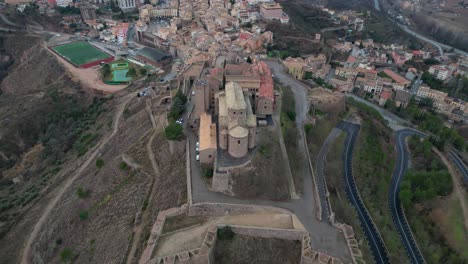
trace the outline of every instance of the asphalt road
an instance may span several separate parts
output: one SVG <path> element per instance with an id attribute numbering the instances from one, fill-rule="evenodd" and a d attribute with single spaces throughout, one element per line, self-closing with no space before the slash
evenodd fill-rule
<path id="1" fill-rule="evenodd" d="M 325 174 L 325 167 L 327 155 L 329 151 L 330 146 L 340 134 L 341 130 L 334 128 L 329 134 L 322 146 L 317 156 L 316 171 L 316 178 L 322 210 L 322 219 L 327 219 L 330 223 L 330 203 L 328 197 L 328 190 L 326 185 Z"/>
<path id="2" fill-rule="evenodd" d="M 409 136 L 416 135 L 424 137 L 427 136 L 422 133 L 411 129 L 404 129 L 396 132 L 396 136 L 397 158 L 395 168 L 391 182 L 388 200 L 389 200 L 389 205 L 393 221 L 398 231 L 401 240 L 410 259 L 411 263 L 415 264 L 418 263 L 425 263 L 424 257 L 419 249 L 411 231 L 410 227 L 404 214 L 404 211 L 398 194 L 400 190 L 401 181 L 408 167 L 409 160 L 410 158 L 405 139 Z"/>
<path id="3" fill-rule="evenodd" d="M 389 263 L 388 253 L 383 242 L 376 226 L 375 226 L 360 197 L 354 180 L 352 166 L 353 152 L 356 140 L 359 132 L 360 126 L 349 122 L 342 121 L 336 127 L 347 133 L 345 141 L 344 158 L 344 174 L 346 186 L 346 192 L 349 200 L 356 210 L 363 230 L 376 263 Z"/>
<path id="4" fill-rule="evenodd" d="M 454 162 L 458 169 L 461 173 L 463 178 L 463 181 L 465 184 L 468 183 L 468 170 L 462 159 L 457 155 L 457 153 L 450 149 L 448 157 Z"/>

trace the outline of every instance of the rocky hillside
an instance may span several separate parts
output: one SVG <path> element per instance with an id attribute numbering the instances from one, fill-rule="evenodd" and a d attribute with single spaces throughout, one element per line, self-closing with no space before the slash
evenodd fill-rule
<path id="1" fill-rule="evenodd" d="M 5 236 L 50 186 L 54 184 L 54 178 L 63 163 L 75 156 L 86 151 L 97 139 L 96 135 L 86 136 L 92 128 L 98 116 L 106 110 L 105 99 L 96 97 L 92 92 L 83 90 L 79 84 L 72 80 L 63 68 L 47 50 L 43 48 L 42 39 L 35 36 L 6 35 L 0 37 L 0 42 L 3 46 L 0 50 L 0 58 L 9 58 L 4 62 L 11 64 L 4 70 L 0 86 L 0 241 Z"/>
<path id="2" fill-rule="evenodd" d="M 5 78 L 1 81 L 0 108 L 0 263 L 20 263 L 24 252 L 27 259 L 33 263 L 136 263 L 144 247 L 158 211 L 186 203 L 185 142 L 168 142 L 163 135 L 165 106 L 150 108 L 150 98 L 139 98 L 130 90 L 142 88 L 136 86 L 105 98 L 81 87 L 66 71 L 43 45 L 42 39 L 32 36 L 3 36 L 4 49 L 0 55 L 8 54 L 14 62 L 8 69 Z M 164 90 L 154 96 L 155 103 L 166 95 Z M 157 127 L 152 126 L 150 116 L 154 113 Z"/>

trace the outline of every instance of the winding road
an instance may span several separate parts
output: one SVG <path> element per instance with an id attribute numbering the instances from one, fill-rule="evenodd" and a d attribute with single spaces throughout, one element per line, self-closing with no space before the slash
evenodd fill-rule
<path id="1" fill-rule="evenodd" d="M 344 172 L 346 187 L 346 192 L 349 200 L 356 210 L 363 230 L 368 242 L 376 263 L 389 263 L 388 252 L 376 226 L 373 222 L 358 192 L 354 179 L 352 166 L 353 152 L 357 137 L 360 129 L 360 125 L 344 121 L 342 121 L 336 127 L 347 133 L 345 141 L 345 147 L 343 155 L 344 157 Z"/>
<path id="2" fill-rule="evenodd" d="M 465 183 L 468 183 L 468 170 L 462 159 L 461 159 L 455 151 L 451 150 L 448 153 L 449 158 L 453 161 L 462 175 L 464 184 Z"/>
<path id="3" fill-rule="evenodd" d="M 396 132 L 396 138 L 397 158 L 395 168 L 391 182 L 390 189 L 388 197 L 392 218 L 400 236 L 401 240 L 410 259 L 411 263 L 415 264 L 418 263 L 426 263 L 413 235 L 407 220 L 398 194 L 400 190 L 401 181 L 408 167 L 410 158 L 405 139 L 409 136 L 416 135 L 423 137 L 426 137 L 426 135 L 418 131 L 410 129 L 404 129 Z"/>
<path id="4" fill-rule="evenodd" d="M 321 148 L 317 156 L 316 167 L 316 178 L 320 199 L 321 206 L 322 210 L 322 219 L 326 219 L 331 222 L 330 214 L 331 214 L 329 197 L 328 196 L 328 189 L 326 184 L 325 173 L 325 168 L 327 155 L 331 146 L 335 140 L 340 134 L 341 130 L 334 128 L 329 134 L 326 139 Z"/>

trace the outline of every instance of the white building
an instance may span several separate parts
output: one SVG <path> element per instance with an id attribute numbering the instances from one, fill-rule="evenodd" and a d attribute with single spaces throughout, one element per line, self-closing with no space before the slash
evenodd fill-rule
<path id="1" fill-rule="evenodd" d="M 132 10 L 136 8 L 136 0 L 118 0 L 118 6 L 124 11 L 128 11 Z"/>
<path id="2" fill-rule="evenodd" d="M 429 68 L 429 73 L 435 76 L 436 79 L 442 80 L 442 81 L 447 79 L 450 76 L 451 72 L 447 67 L 440 65 L 434 65 Z"/>
<path id="3" fill-rule="evenodd" d="M 72 3 L 74 2 L 71 0 L 57 0 L 56 2 L 57 6 L 63 7 L 67 7 L 68 6 Z"/>

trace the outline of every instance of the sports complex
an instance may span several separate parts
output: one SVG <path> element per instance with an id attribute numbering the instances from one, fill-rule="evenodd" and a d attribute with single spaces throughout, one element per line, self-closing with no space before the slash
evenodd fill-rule
<path id="1" fill-rule="evenodd" d="M 122 83 L 128 82 L 132 80 L 134 78 L 127 76 L 127 73 L 129 69 L 129 64 L 126 62 L 120 62 L 118 63 L 113 63 L 111 64 L 112 80 L 113 82 Z"/>
<path id="2" fill-rule="evenodd" d="M 50 47 L 51 50 L 75 66 L 81 68 L 88 68 L 93 66 L 98 65 L 102 62 L 106 63 L 114 60 L 114 57 L 86 42 L 78 41 L 64 44 L 61 44 Z"/>

